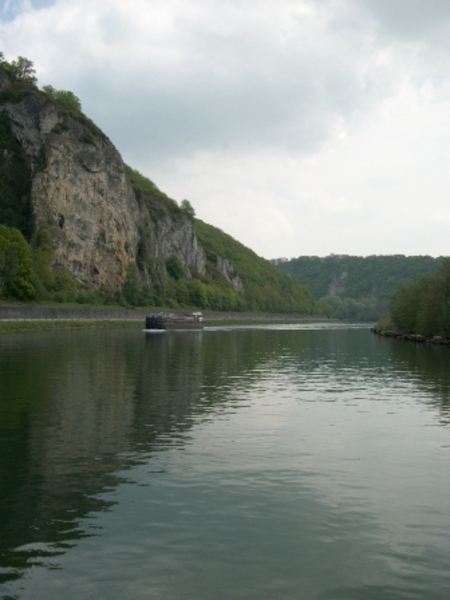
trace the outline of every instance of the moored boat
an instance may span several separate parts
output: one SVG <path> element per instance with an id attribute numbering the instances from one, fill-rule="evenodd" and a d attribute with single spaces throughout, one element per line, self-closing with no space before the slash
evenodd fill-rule
<path id="1" fill-rule="evenodd" d="M 201 330 L 204 326 L 203 316 L 201 312 L 193 312 L 188 314 L 180 315 L 159 313 L 155 315 L 147 316 L 145 320 L 145 330 L 149 330 L 151 331 L 158 330 L 162 331 L 167 330 Z"/>

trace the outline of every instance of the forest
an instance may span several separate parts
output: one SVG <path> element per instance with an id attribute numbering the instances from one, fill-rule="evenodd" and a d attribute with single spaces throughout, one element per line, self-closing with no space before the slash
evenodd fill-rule
<path id="1" fill-rule="evenodd" d="M 326 257 L 304 256 L 287 260 L 279 260 L 274 261 L 278 269 L 309 288 L 316 299 L 333 307 L 338 317 L 347 319 L 374 320 L 389 314 L 391 298 L 399 288 L 414 282 L 421 277 L 435 272 L 444 261 L 443 257 L 391 255 L 375 255 L 366 257 L 345 255 L 331 255 Z"/>
<path id="2" fill-rule="evenodd" d="M 450 341 L 450 259 L 445 259 L 436 273 L 423 276 L 416 281 L 399 289 L 392 298 L 390 316 L 392 322 L 387 327 L 402 333 L 408 333 L 419 334 L 426 337 L 439 336 Z"/>

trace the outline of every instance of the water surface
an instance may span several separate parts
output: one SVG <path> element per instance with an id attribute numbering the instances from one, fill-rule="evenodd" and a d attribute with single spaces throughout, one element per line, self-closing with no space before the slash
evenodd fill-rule
<path id="1" fill-rule="evenodd" d="M 9 334 L 0 336 L 0 598 L 48 599 L 240 599 L 447 599 L 450 595 L 450 429 L 450 350 L 376 338 L 364 327 L 311 325 L 213 328 L 200 332 L 170 332 L 162 334 L 111 330 Z"/>

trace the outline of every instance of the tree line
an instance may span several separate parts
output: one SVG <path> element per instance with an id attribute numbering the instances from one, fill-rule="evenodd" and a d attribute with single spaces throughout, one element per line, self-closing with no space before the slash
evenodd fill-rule
<path id="1" fill-rule="evenodd" d="M 427 337 L 440 336 L 446 339 L 450 339 L 450 259 L 446 259 L 440 266 L 437 273 L 426 275 L 414 282 L 403 287 L 394 294 L 391 304 L 390 316 L 392 321 L 392 328 L 403 333 L 417 333 Z"/>
<path id="2" fill-rule="evenodd" d="M 444 259 L 426 256 L 382 255 L 367 256 L 331 255 L 326 257 L 310 256 L 303 256 L 289 260 L 280 260 L 274 261 L 278 269 L 309 288 L 316 299 L 330 306 L 337 317 L 347 319 L 375 320 L 388 314 L 391 298 L 398 289 L 415 281 L 422 276 L 435 272 Z"/>

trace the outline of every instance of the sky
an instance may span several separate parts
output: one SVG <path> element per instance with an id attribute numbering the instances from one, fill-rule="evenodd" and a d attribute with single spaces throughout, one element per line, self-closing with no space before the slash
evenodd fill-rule
<path id="1" fill-rule="evenodd" d="M 188 198 L 199 218 L 219 228 L 267 259 L 336 254 L 363 255 L 390 254 L 450 256 L 450 0 L 173 0 L 0 0 L 0 49 L 8 61 L 22 55 L 34 62 L 39 87 L 47 84 L 76 93 L 85 112 L 111 139 L 127 164 L 140 171 L 177 202 Z"/>

